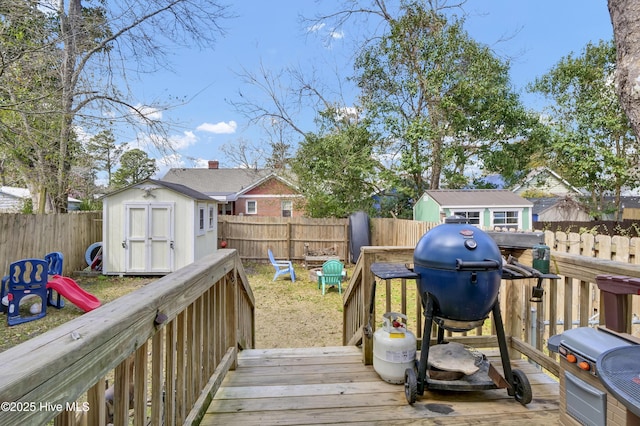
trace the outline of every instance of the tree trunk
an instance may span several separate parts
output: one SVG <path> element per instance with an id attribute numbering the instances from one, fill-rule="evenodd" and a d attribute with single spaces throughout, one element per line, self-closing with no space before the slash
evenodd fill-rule
<path id="1" fill-rule="evenodd" d="M 74 114 L 73 110 L 74 92 L 77 81 L 77 75 L 76 62 L 79 56 L 77 46 L 81 21 L 82 8 L 80 0 L 70 0 L 68 14 L 61 17 L 61 32 L 64 37 L 62 77 L 62 111 L 60 137 L 58 147 L 58 161 L 55 191 L 52 195 L 54 212 L 59 213 L 66 213 L 69 188 L 69 179 L 70 161 L 68 157 L 70 140 L 73 136 L 72 128 Z"/>
<path id="2" fill-rule="evenodd" d="M 608 6 L 613 27 L 617 54 L 616 74 L 617 92 L 621 105 L 627 116 L 636 135 L 640 135 L 640 3 L 635 0 L 608 0 Z"/>

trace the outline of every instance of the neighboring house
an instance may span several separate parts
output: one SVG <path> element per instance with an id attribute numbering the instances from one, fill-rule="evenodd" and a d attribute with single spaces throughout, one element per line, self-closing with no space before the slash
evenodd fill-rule
<path id="1" fill-rule="evenodd" d="M 0 186 L 0 213 L 17 213 L 21 212 L 26 201 L 31 199 L 31 195 L 29 189 L 16 187 Z M 68 199 L 68 211 L 75 211 L 79 210 L 81 201 L 70 196 Z"/>
<path id="2" fill-rule="evenodd" d="M 459 215 L 467 218 L 468 222 L 486 230 L 504 229 L 517 230 L 532 230 L 532 211 L 533 203 L 508 190 L 486 189 L 474 189 L 472 190 L 427 190 L 414 206 L 414 220 L 442 223 L 446 217 L 453 215 Z"/>
<path id="3" fill-rule="evenodd" d="M 522 184 L 517 186 L 512 189 L 513 192 L 520 195 L 535 193 L 543 194 L 543 196 L 538 198 L 528 198 L 533 204 L 533 220 L 549 222 L 558 221 L 588 221 L 592 220 L 587 209 L 578 201 L 580 197 L 585 196 L 585 192 L 572 185 L 557 173 L 546 167 L 541 167 L 533 170 L 529 173 Z"/>
<path id="4" fill-rule="evenodd" d="M 516 194 L 521 195 L 527 191 L 538 191 L 546 194 L 550 196 L 563 197 L 569 195 L 581 196 L 585 194 L 579 189 L 568 182 L 557 173 L 546 167 L 541 167 L 533 170 L 529 173 L 522 184 L 516 186 L 511 190 Z"/>
<path id="5" fill-rule="evenodd" d="M 117 274 L 148 275 L 164 275 L 175 271 L 217 250 L 217 202 L 207 195 L 182 185 L 152 179 L 148 179 L 103 196 L 103 210 L 102 273 L 109 275 Z"/>
<path id="6" fill-rule="evenodd" d="M 303 198 L 292 182 L 280 174 L 268 169 L 219 168 L 219 161 L 209 161 L 208 168 L 171 168 L 161 180 L 181 184 L 203 193 L 219 202 L 219 215 L 242 215 L 284 217 L 295 217 L 302 216 L 304 212 L 301 206 Z"/>
<path id="7" fill-rule="evenodd" d="M 533 198 L 528 199 L 533 203 L 533 221 L 547 222 L 566 221 L 591 221 L 592 219 L 588 211 L 580 202 L 569 196 L 557 197 Z"/>
<path id="8" fill-rule="evenodd" d="M 640 197 L 636 196 L 621 196 L 621 201 L 623 212 L 623 220 L 640 220 Z"/>
<path id="9" fill-rule="evenodd" d="M 17 213 L 23 210 L 25 201 L 30 198 L 30 193 L 28 189 L 24 188 L 1 186 L 0 189 L 0 212 L 9 213 Z"/>

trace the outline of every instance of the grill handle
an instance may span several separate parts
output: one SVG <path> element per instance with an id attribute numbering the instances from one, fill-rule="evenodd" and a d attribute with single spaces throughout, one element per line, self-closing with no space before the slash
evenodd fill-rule
<path id="1" fill-rule="evenodd" d="M 495 260 L 490 259 L 482 261 L 464 261 L 458 258 L 456 261 L 456 270 L 461 271 L 466 271 L 489 270 L 498 270 L 502 264 Z"/>

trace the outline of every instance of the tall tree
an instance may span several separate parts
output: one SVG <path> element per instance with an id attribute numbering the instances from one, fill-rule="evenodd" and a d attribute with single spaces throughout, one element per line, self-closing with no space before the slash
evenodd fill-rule
<path id="1" fill-rule="evenodd" d="M 373 213 L 373 195 L 376 191 L 375 175 L 378 164 L 372 157 L 372 136 L 363 124 L 358 122 L 356 117 L 345 114 L 341 114 L 339 110 L 333 109 L 322 113 L 319 134 L 308 133 L 300 144 L 296 154 L 292 161 L 292 170 L 295 174 L 298 186 L 305 197 L 305 210 L 310 217 L 346 217 L 355 211 L 362 210 Z"/>
<path id="2" fill-rule="evenodd" d="M 220 148 L 221 152 L 223 152 L 228 160 L 236 167 L 251 169 L 263 168 L 264 166 L 265 151 L 262 145 L 257 143 L 253 143 L 246 139 L 242 138 L 238 138 L 237 140 L 224 144 Z"/>
<path id="3" fill-rule="evenodd" d="M 55 165 L 58 159 L 55 144 L 56 136 L 60 129 L 60 123 L 54 112 L 59 110 L 59 100 L 55 95 L 59 80 L 56 70 L 59 60 L 57 48 L 50 41 L 49 34 L 56 32 L 57 25 L 38 7 L 36 2 L 24 0 L 9 0 L 0 4 L 0 67 L 0 154 L 20 177 L 32 193 L 34 210 L 44 213 L 46 204 L 46 193 L 54 190 Z"/>
<path id="4" fill-rule="evenodd" d="M 616 89 L 622 108 L 625 112 L 636 135 L 640 137 L 640 91 L 637 84 L 640 80 L 640 4 L 633 0 L 608 0 L 608 6 L 613 27 L 616 46 Z"/>
<path id="5" fill-rule="evenodd" d="M 558 169 L 576 186 L 585 188 L 590 192 L 594 215 L 604 211 L 603 196 L 613 193 L 620 220 L 622 211 L 620 200 L 621 190 L 625 187 L 636 187 L 640 181 L 637 166 L 640 159 L 640 142 L 633 132 L 615 92 L 615 82 L 616 50 L 613 42 L 601 41 L 598 45 L 588 44 L 580 56 L 570 55 L 561 59 L 547 74 L 537 79 L 531 87 L 554 101 L 548 108 L 553 143 L 550 158 Z"/>
<path id="6" fill-rule="evenodd" d="M 167 108 L 167 104 L 138 102 L 128 90 L 131 72 L 144 73 L 170 67 L 168 56 L 174 47 L 211 47 L 222 30 L 219 22 L 227 16 L 226 7 L 215 0 L 115 0 L 107 2 L 100 0 L 61 0 L 57 2 L 22 0 L 8 0 L 12 3 L 29 5 L 24 10 L 42 10 L 48 21 L 55 24 L 54 32 L 40 28 L 40 34 L 45 35 L 56 73 L 52 82 L 55 90 L 47 91 L 47 96 L 53 96 L 53 102 L 48 103 L 49 108 L 33 107 L 22 109 L 51 117 L 57 124 L 57 134 L 46 151 L 54 172 L 47 175 L 56 177 L 51 189 L 55 211 L 66 212 L 66 200 L 69 189 L 69 173 L 74 159 L 72 155 L 75 151 L 74 126 L 95 127 L 108 116 L 110 121 L 126 121 L 137 127 L 142 127 L 155 136 L 150 139 L 157 149 L 165 151 L 172 149 L 166 137 L 167 123 L 159 121 L 155 112 Z M 13 55 L 13 64 L 29 64 L 43 49 L 24 49 L 21 55 Z M 33 100 L 43 99 L 43 91 L 33 91 Z M 15 15 L 13 8 L 3 12 L 2 18 Z"/>
<path id="7" fill-rule="evenodd" d="M 96 135 L 90 138 L 87 143 L 86 150 L 89 155 L 94 161 L 97 171 L 103 171 L 107 172 L 107 187 L 110 187 L 112 182 L 112 174 L 119 160 L 126 148 L 126 144 L 117 145 L 112 130 L 103 130 Z"/>
<path id="8" fill-rule="evenodd" d="M 139 149 L 133 149 L 123 153 L 120 162 L 120 166 L 113 175 L 113 184 L 117 187 L 122 187 L 139 182 L 151 177 L 157 170 L 156 161 L 148 156 L 147 153 Z"/>
<path id="9" fill-rule="evenodd" d="M 511 87 L 508 74 L 508 64 L 501 61 L 485 46 L 471 39 L 464 29 L 464 20 L 446 16 L 423 1 L 401 1 L 398 16 L 391 16 L 382 1 L 375 1 L 390 30 L 362 52 L 356 62 L 356 80 L 362 92 L 361 100 L 365 113 L 382 136 L 379 155 L 387 158 L 390 166 L 384 175 L 393 186 L 414 201 L 427 189 L 439 189 L 443 176 L 447 187 L 462 187 L 469 183 L 468 169 L 473 166 L 482 167 L 482 158 L 501 146 L 510 145 L 512 150 L 519 149 L 524 143 L 533 123 Z"/>

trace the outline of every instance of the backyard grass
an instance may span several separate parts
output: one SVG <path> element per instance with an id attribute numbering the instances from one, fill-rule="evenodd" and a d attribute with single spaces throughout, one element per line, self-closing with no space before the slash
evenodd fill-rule
<path id="1" fill-rule="evenodd" d="M 245 263 L 244 267 L 256 301 L 255 318 L 255 348 L 311 347 L 336 346 L 342 345 L 342 331 L 343 315 L 342 298 L 336 287 L 329 288 L 324 296 L 307 269 L 302 264 L 295 265 L 297 278 L 295 282 L 291 281 L 288 275 L 280 276 L 273 281 L 274 269 L 270 264 L 258 263 Z M 11 327 L 7 326 L 5 314 L 0 314 L 0 352 L 43 333 L 83 314 L 82 310 L 65 300 L 65 307 L 61 309 L 47 307 L 47 314 L 44 318 Z M 99 276 L 71 276 L 85 290 L 97 297 L 103 305 L 154 281 L 155 277 L 122 277 L 97 275 Z M 382 325 L 382 315 L 386 312 L 385 301 L 385 283 L 382 281 L 377 283 L 376 300 L 376 329 Z M 408 328 L 415 333 L 415 285 L 413 281 L 407 281 L 408 299 L 407 308 L 409 316 Z M 393 280 L 392 311 L 400 311 L 399 280 Z M 348 277 L 352 275 L 353 265 L 346 265 Z M 347 281 L 343 285 L 343 292 L 348 285 Z"/>
<path id="2" fill-rule="evenodd" d="M 83 311 L 65 299 L 65 306 L 61 309 L 57 309 L 51 306 L 47 307 L 47 313 L 44 318 L 9 327 L 6 321 L 6 314 L 0 315 L 0 352 L 34 337 L 82 315 Z M 96 276 L 73 276 L 74 280 L 86 291 L 94 295 L 104 304 L 112 301 L 154 280 L 153 278 L 127 277 L 115 277 L 98 275 Z"/>
<path id="3" fill-rule="evenodd" d="M 277 280 L 273 281 L 274 268 L 269 264 L 246 263 L 244 267 L 256 300 L 256 348 L 318 346 L 342 345 L 342 299 L 336 288 L 330 288 L 324 298 L 317 287 L 317 283 L 310 280 L 308 271 L 301 265 L 296 265 L 297 279 L 295 283 L 287 276 L 279 276 Z M 43 333 L 83 314 L 83 311 L 65 299 L 65 306 L 61 309 L 47 307 L 47 314 L 44 318 L 9 327 L 6 322 L 6 314 L 0 314 L 0 352 Z M 80 276 L 72 275 L 73 279 L 86 291 L 96 296 L 104 305 L 141 287 L 155 281 L 155 277 Z"/>

